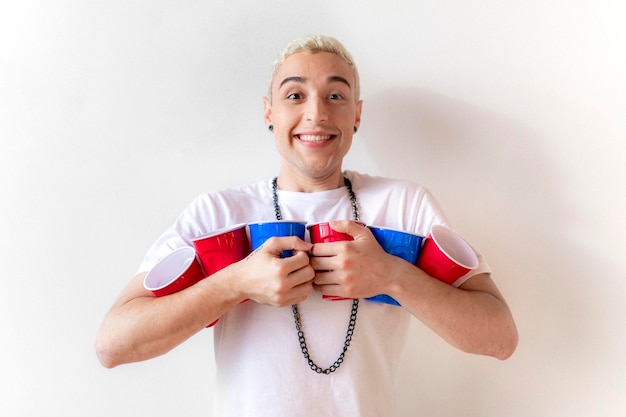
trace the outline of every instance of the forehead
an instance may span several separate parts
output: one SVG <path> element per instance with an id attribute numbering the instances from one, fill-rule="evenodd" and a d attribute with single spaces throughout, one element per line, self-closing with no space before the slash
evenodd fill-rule
<path id="1" fill-rule="evenodd" d="M 354 87 L 354 76 L 349 65 L 341 58 L 333 53 L 325 52 L 319 52 L 315 53 L 307 52 L 300 52 L 291 55 L 285 59 L 278 69 L 272 84 L 273 89 L 279 88 L 284 80 L 291 78 L 301 78 L 304 82 L 327 83 L 331 83 L 336 81 L 338 77 L 347 80 L 351 87 Z"/>

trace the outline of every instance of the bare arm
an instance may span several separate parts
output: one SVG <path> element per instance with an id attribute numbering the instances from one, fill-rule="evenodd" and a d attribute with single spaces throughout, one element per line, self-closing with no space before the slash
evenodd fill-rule
<path id="1" fill-rule="evenodd" d="M 149 359 L 166 353 L 186 340 L 245 299 L 276 306 L 284 306 L 304 300 L 312 290 L 311 281 L 314 275 L 307 253 L 312 245 L 296 238 L 273 238 L 245 259 L 232 265 L 180 292 L 163 297 L 156 297 L 143 287 L 144 273 L 135 276 L 123 290 L 105 317 L 96 339 L 96 352 L 102 365 L 110 368 L 121 364 Z M 290 258 L 281 259 L 278 254 L 285 249 L 296 249 L 295 255 Z"/>
<path id="2" fill-rule="evenodd" d="M 417 268 L 409 265 L 418 271 L 408 271 L 391 286 L 393 290 L 387 291 L 420 320 L 452 345 L 466 352 L 487 355 L 502 359 L 506 359 L 512 355 L 518 343 L 518 333 L 510 311 L 504 299 L 488 274 L 479 274 L 466 281 L 459 289 L 428 276 Z M 401 271 L 401 266 L 396 271 Z"/>
<path id="3" fill-rule="evenodd" d="M 466 352 L 487 355 L 506 360 L 514 351 L 518 341 L 518 333 L 510 311 L 504 299 L 488 274 L 480 274 L 469 279 L 458 289 L 427 275 L 417 267 L 384 252 L 367 229 L 349 222 L 333 223 L 333 229 L 353 235 L 356 241 L 317 245 L 313 247 L 312 265 L 316 271 L 333 270 L 329 272 L 316 273 L 314 282 L 323 294 L 357 298 L 363 298 L 383 293 L 391 296 L 416 317 L 452 345 Z"/>

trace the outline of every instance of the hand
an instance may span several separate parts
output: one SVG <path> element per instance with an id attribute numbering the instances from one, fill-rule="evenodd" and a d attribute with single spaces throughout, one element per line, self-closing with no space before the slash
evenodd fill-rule
<path id="1" fill-rule="evenodd" d="M 242 270 L 237 273 L 241 279 L 242 291 L 245 298 L 251 299 L 259 303 L 281 307 L 304 301 L 313 289 L 312 281 L 315 274 L 309 262 L 308 252 L 313 245 L 296 237 L 272 237 L 243 260 L 234 265 Z M 280 253 L 284 250 L 293 250 L 293 256 L 285 258 L 280 258 Z"/>
<path id="2" fill-rule="evenodd" d="M 387 254 L 378 243 L 368 228 L 355 222 L 346 220 L 347 221 L 334 221 L 329 224 L 333 230 L 351 235 L 355 240 L 315 244 L 312 249 L 311 265 L 315 271 L 314 288 L 323 294 L 348 298 L 364 298 L 373 296 L 384 292 L 389 280 L 389 272 L 392 267 L 390 263 L 394 261 L 392 256 Z"/>

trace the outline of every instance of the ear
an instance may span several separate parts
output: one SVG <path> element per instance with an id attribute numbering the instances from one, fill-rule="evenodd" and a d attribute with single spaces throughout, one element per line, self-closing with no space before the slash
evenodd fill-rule
<path id="1" fill-rule="evenodd" d="M 361 100 L 359 100 L 356 105 L 356 108 L 354 125 L 357 129 L 360 126 L 361 118 L 362 107 L 363 101 Z"/>
<path id="2" fill-rule="evenodd" d="M 270 101 L 267 97 L 263 97 L 264 111 L 264 121 L 265 119 L 266 126 L 268 126 L 272 124 L 272 106 Z"/>

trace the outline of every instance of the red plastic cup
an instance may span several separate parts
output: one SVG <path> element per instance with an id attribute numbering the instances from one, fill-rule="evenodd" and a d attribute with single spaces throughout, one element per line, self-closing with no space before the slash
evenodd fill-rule
<path id="1" fill-rule="evenodd" d="M 310 238 L 312 243 L 325 243 L 341 241 L 351 241 L 354 239 L 351 235 L 333 230 L 330 226 L 329 222 L 321 222 L 323 223 L 318 223 L 307 226 L 310 234 Z"/>
<path id="2" fill-rule="evenodd" d="M 220 229 L 205 235 L 193 239 L 193 243 L 201 263 L 203 269 L 207 277 L 215 273 L 229 265 L 243 259 L 250 254 L 251 250 L 250 244 L 246 232 L 246 224 L 239 224 L 234 226 Z"/>
<path id="3" fill-rule="evenodd" d="M 195 284 L 205 278 L 205 274 L 195 252 L 194 247 L 182 247 L 169 254 L 153 267 L 144 278 L 144 287 L 152 292 L 158 297 L 169 295 L 178 292 Z M 206 326 L 210 327 L 216 324 L 218 319 Z"/>
<path id="4" fill-rule="evenodd" d="M 425 240 L 417 261 L 417 266 L 428 274 L 446 283 L 452 284 L 459 278 L 478 266 L 478 260 L 476 255 L 470 246 L 463 238 L 450 228 L 442 225 L 434 225 L 431 229 L 431 233 Z"/>
<path id="5" fill-rule="evenodd" d="M 309 230 L 311 242 L 314 244 L 335 242 L 342 241 L 353 241 L 354 239 L 351 235 L 333 230 L 330 226 L 329 222 L 321 222 L 323 223 L 318 223 L 307 226 L 308 231 Z M 337 296 L 323 295 L 323 298 L 332 301 L 348 300 L 351 299 Z"/>
<path id="6" fill-rule="evenodd" d="M 172 294 L 191 286 L 203 279 L 205 275 L 197 258 L 194 248 L 190 247 L 182 247 L 171 253 L 156 264 L 148 273 L 144 279 L 144 287 L 152 292 L 158 297 Z"/>
<path id="7" fill-rule="evenodd" d="M 193 239 L 193 243 L 201 263 L 203 269 L 207 277 L 234 263 L 243 259 L 251 253 L 251 248 L 249 240 L 246 233 L 246 224 L 238 224 L 236 225 L 216 230 L 208 234 Z"/>

